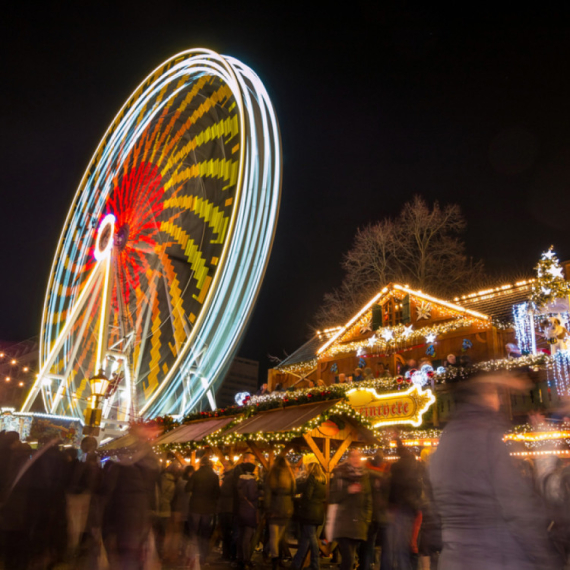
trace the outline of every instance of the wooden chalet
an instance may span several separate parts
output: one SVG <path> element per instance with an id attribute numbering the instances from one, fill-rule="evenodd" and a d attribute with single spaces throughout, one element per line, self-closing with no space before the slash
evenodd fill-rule
<path id="1" fill-rule="evenodd" d="M 473 299 L 451 302 L 399 284 L 391 284 L 385 287 L 344 325 L 318 333 L 309 341 L 269 373 L 269 385 L 273 390 L 278 383 L 285 387 L 306 385 L 308 380 L 315 382 L 321 380 L 328 385 L 334 383 L 339 374 L 344 373 L 347 377 L 354 375 L 355 368 L 371 368 L 374 375 L 378 374 L 379 364 L 383 364 L 391 376 L 396 376 L 409 359 L 420 360 L 427 357 L 435 369 L 441 365 L 450 352 L 472 363 L 505 357 L 505 343 L 514 342 L 513 330 L 496 326 L 491 315 L 472 308 Z"/>

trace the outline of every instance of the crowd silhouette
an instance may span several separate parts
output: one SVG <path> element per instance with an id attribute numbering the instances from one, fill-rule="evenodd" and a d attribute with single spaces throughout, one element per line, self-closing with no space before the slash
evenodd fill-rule
<path id="1" fill-rule="evenodd" d="M 204 453 L 195 467 L 174 456 L 157 456 L 143 427 L 135 433 L 140 441 L 129 452 L 118 458 L 101 457 L 95 438 L 85 437 L 79 450 L 62 446 L 57 439 L 42 441 L 35 451 L 14 432 L 0 432 L 0 552 L 3 570 L 47 569 L 52 568 L 151 570 L 174 568 L 200 568 L 221 563 L 220 567 L 317 569 L 338 564 L 339 570 L 398 570 L 563 569 L 570 540 L 570 469 L 555 458 L 515 463 L 502 439 L 506 427 L 500 411 L 501 387 L 512 380 L 490 375 L 467 382 L 458 392 L 458 412 L 445 428 L 436 452 L 423 451 L 420 458 L 399 442 L 396 461 L 388 461 L 379 450 L 365 457 L 357 447 L 349 449 L 344 459 L 329 477 L 312 454 L 291 461 L 279 454 L 266 471 L 251 453 L 219 460 Z"/>

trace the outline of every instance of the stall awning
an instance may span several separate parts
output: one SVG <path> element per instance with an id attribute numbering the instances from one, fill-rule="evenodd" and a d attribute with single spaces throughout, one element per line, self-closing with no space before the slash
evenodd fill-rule
<path id="1" fill-rule="evenodd" d="M 335 400 L 277 409 L 265 412 L 261 412 L 247 419 L 230 429 L 225 433 L 249 434 L 259 432 L 276 432 L 287 431 L 301 426 L 336 405 L 339 400 Z"/>
<path id="2" fill-rule="evenodd" d="M 126 434 L 113 440 L 99 448 L 99 451 L 112 451 L 121 449 L 129 447 L 134 445 L 137 443 L 137 439 L 132 435 Z"/>
<path id="3" fill-rule="evenodd" d="M 152 445 L 158 445 L 174 443 L 184 443 L 192 441 L 200 441 L 206 437 L 223 428 L 233 421 L 235 417 L 230 417 L 218 418 L 203 420 L 199 420 L 178 427 L 173 430 L 162 435 Z"/>

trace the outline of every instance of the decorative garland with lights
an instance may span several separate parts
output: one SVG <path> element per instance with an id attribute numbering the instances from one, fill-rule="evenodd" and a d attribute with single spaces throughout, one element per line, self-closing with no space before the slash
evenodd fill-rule
<path id="1" fill-rule="evenodd" d="M 366 347 L 373 348 L 377 346 L 381 347 L 380 350 L 384 350 L 395 347 L 404 342 L 416 342 L 420 339 L 424 339 L 424 343 L 431 343 L 435 342 L 438 336 L 447 334 L 454 331 L 475 326 L 481 330 L 485 330 L 491 326 L 491 322 L 481 322 L 472 318 L 460 317 L 445 323 L 428 326 L 417 329 L 413 329 L 413 325 L 405 325 L 401 324 L 394 327 L 382 327 L 371 337 L 365 340 L 355 341 L 344 344 L 333 345 L 326 350 L 323 355 L 328 357 L 332 357 L 343 354 L 354 352 L 359 356 Z"/>
<path id="2" fill-rule="evenodd" d="M 508 359 L 500 359 L 481 362 L 475 364 L 468 367 L 449 367 L 442 371 L 438 368 L 435 376 L 441 381 L 445 381 L 466 379 L 472 375 L 479 372 L 504 371 L 509 371 L 527 367 L 535 370 L 544 369 L 552 365 L 553 357 L 543 353 L 534 355 L 525 355 L 518 358 Z"/>
<path id="3" fill-rule="evenodd" d="M 283 373 L 304 374 L 317 368 L 318 361 L 315 357 L 313 359 L 292 364 L 288 365 L 280 366 L 275 367 L 279 372 Z"/>

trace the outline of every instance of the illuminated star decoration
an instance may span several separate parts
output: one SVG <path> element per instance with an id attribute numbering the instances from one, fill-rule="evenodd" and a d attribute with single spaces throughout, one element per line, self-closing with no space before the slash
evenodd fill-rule
<path id="1" fill-rule="evenodd" d="M 542 287 L 542 293 L 545 295 L 551 295 L 549 294 L 553 291 L 550 288 Z"/>
<path id="2" fill-rule="evenodd" d="M 555 255 L 552 249 L 551 249 L 542 254 L 543 259 L 547 259 L 551 260 L 554 256 Z"/>
<path id="3" fill-rule="evenodd" d="M 373 335 L 368 341 L 369 346 L 371 346 L 371 347 L 375 345 L 377 341 L 377 339 L 376 335 Z"/>
<path id="4" fill-rule="evenodd" d="M 357 350 L 357 351 L 356 355 L 358 356 L 362 356 L 365 352 L 363 347 L 359 347 Z"/>
<path id="5" fill-rule="evenodd" d="M 394 339 L 394 334 L 393 330 L 389 329 L 384 329 L 381 334 L 382 338 L 387 342 L 389 342 Z"/>
<path id="6" fill-rule="evenodd" d="M 431 344 L 431 343 L 435 342 L 436 336 L 436 334 L 434 333 L 430 333 L 426 335 L 426 342 Z"/>
<path id="7" fill-rule="evenodd" d="M 555 278 L 563 278 L 562 269 L 561 267 L 553 266 L 546 270 Z"/>
<path id="8" fill-rule="evenodd" d="M 365 332 L 372 332 L 372 318 L 369 318 L 363 325 L 360 330 L 360 334 L 363 335 L 367 333 Z"/>
<path id="9" fill-rule="evenodd" d="M 421 302 L 417 307 L 417 315 L 416 320 L 419 320 L 424 319 L 429 320 L 431 317 L 431 312 L 432 308 L 430 303 L 428 302 Z"/>
<path id="10" fill-rule="evenodd" d="M 413 325 L 407 325 L 409 326 L 404 326 L 404 329 L 402 333 L 405 339 L 406 338 L 407 338 L 412 334 L 413 330 Z"/>

